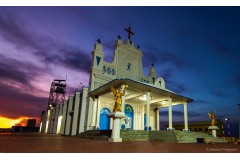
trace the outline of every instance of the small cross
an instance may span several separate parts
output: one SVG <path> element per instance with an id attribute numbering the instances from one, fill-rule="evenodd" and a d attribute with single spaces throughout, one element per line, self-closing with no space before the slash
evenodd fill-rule
<path id="1" fill-rule="evenodd" d="M 131 25 L 128 27 L 129 28 L 124 30 L 128 32 L 128 38 L 130 41 L 131 35 L 135 35 L 134 34 L 131 30 Z"/>
<path id="2" fill-rule="evenodd" d="M 100 45 L 101 41 L 99 38 L 97 41 Z"/>

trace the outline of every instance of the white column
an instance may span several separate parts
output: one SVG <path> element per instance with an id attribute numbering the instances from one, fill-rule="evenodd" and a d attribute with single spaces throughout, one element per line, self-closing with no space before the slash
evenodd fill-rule
<path id="1" fill-rule="evenodd" d="M 174 128 L 172 126 L 172 99 L 170 98 L 168 98 L 169 107 L 168 108 L 169 124 L 169 128 L 168 126 L 167 130 L 174 130 Z"/>
<path id="2" fill-rule="evenodd" d="M 47 110 L 47 114 L 46 112 L 47 116 L 47 118 L 45 130 L 45 133 L 49 133 L 48 130 L 49 130 L 49 126 L 50 114 L 50 110 Z"/>
<path id="3" fill-rule="evenodd" d="M 66 124 L 65 126 L 66 122 L 67 117 L 66 119 L 67 108 L 68 106 L 67 105 L 68 101 L 66 100 L 64 100 L 62 112 L 62 118 L 61 125 L 60 134 L 64 134 L 65 132 L 65 128 Z"/>
<path id="4" fill-rule="evenodd" d="M 185 102 L 183 103 L 184 107 L 184 123 L 185 129 L 182 131 L 189 131 L 188 126 L 188 120 L 187 107 L 187 103 Z"/>
<path id="5" fill-rule="evenodd" d="M 77 134 L 77 128 L 79 111 L 80 97 L 80 92 L 76 92 L 75 95 L 74 109 L 73 114 L 73 118 L 72 116 L 73 120 L 72 123 L 72 127 L 71 136 L 73 136 Z"/>
<path id="6" fill-rule="evenodd" d="M 58 121 L 59 112 L 60 104 L 56 105 L 56 106 L 54 110 L 55 110 L 54 124 L 53 130 L 53 134 L 56 134 Z"/>
<path id="7" fill-rule="evenodd" d="M 146 97 L 147 98 L 146 103 L 146 109 L 147 107 L 146 112 L 146 122 L 147 130 L 149 130 L 150 124 L 150 92 L 147 92 Z"/>
<path id="8" fill-rule="evenodd" d="M 122 109 L 121 109 L 123 113 L 124 111 L 125 106 L 125 102 L 126 98 L 125 96 L 126 95 L 122 96 L 122 104 L 121 105 Z M 121 92 L 123 92 L 127 89 L 125 89 L 125 85 L 121 85 Z"/>
<path id="9" fill-rule="evenodd" d="M 51 110 L 50 114 L 51 112 L 50 116 L 50 120 L 49 123 L 50 121 L 49 131 L 50 132 L 47 132 L 52 134 L 53 132 L 54 122 L 55 110 L 54 109 L 56 108 L 51 109 Z"/>
<path id="10" fill-rule="evenodd" d="M 157 116 L 156 114 L 157 122 L 156 120 L 157 124 L 156 123 L 157 127 L 156 130 L 160 130 L 159 127 L 159 108 L 156 112 Z"/>
<path id="11" fill-rule="evenodd" d="M 87 98 L 88 88 L 83 88 L 82 95 L 81 105 L 80 114 L 80 118 L 79 129 L 79 133 L 85 132 L 84 131 L 85 120 L 86 110 Z"/>
<path id="12" fill-rule="evenodd" d="M 100 97 L 98 97 L 97 108 L 96 122 L 96 130 L 98 128 L 99 130 L 100 126 L 99 128 L 100 118 L 100 114 L 101 102 Z"/>
<path id="13" fill-rule="evenodd" d="M 141 105 L 142 109 L 142 119 L 141 123 L 142 125 L 141 126 L 143 131 L 144 129 L 144 110 L 145 106 L 143 105 Z"/>
<path id="14" fill-rule="evenodd" d="M 73 96 L 69 96 L 68 103 L 68 109 L 66 115 L 66 119 L 67 117 L 66 122 L 65 135 L 70 135 L 71 120 L 72 117 L 71 116 L 69 113 L 71 113 L 73 104 Z"/>
<path id="15" fill-rule="evenodd" d="M 96 128 L 96 119 L 97 107 L 98 103 L 97 105 L 98 99 L 96 96 L 93 100 L 93 105 L 92 114 L 90 126 L 90 129 L 95 130 Z"/>
<path id="16" fill-rule="evenodd" d="M 42 127 L 42 122 L 40 122 L 39 132 L 41 133 Z"/>
<path id="17" fill-rule="evenodd" d="M 161 130 L 161 122 L 160 117 L 161 119 L 160 115 L 160 111 L 161 109 L 159 107 L 159 114 L 158 112 L 159 118 L 158 116 L 159 120 L 159 130 Z"/>

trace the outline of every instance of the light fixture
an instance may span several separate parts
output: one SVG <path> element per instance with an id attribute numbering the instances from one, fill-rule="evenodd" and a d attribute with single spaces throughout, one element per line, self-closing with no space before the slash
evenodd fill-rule
<path id="1" fill-rule="evenodd" d="M 161 105 L 162 103 L 163 105 L 167 103 L 166 101 L 161 101 Z"/>
<path id="2" fill-rule="evenodd" d="M 147 96 L 145 95 L 143 95 L 139 97 L 138 96 L 139 100 L 146 101 L 147 100 Z M 151 99 L 152 99 L 151 95 L 150 98 Z"/>

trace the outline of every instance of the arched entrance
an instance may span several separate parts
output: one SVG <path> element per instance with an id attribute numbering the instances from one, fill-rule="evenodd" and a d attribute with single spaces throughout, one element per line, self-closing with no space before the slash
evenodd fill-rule
<path id="1" fill-rule="evenodd" d="M 110 128 L 110 121 L 109 117 L 106 116 L 110 113 L 110 110 L 106 108 L 102 108 L 104 109 L 101 109 L 100 114 L 100 130 L 109 130 Z"/>
<path id="2" fill-rule="evenodd" d="M 125 115 L 129 118 L 130 129 L 133 129 L 133 125 L 134 115 L 133 107 L 131 105 L 127 104 L 126 104 L 124 108 Z"/>

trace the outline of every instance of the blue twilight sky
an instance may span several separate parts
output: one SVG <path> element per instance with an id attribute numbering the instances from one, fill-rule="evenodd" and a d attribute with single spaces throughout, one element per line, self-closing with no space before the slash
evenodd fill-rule
<path id="1" fill-rule="evenodd" d="M 104 47 L 105 60 L 111 62 L 113 55 L 114 43 L 119 34 L 124 41 L 128 34 L 123 30 L 131 24 L 135 34 L 132 39 L 136 45 L 140 45 L 143 52 L 144 71 L 147 76 L 150 64 L 154 63 L 158 75 L 165 79 L 167 88 L 195 100 L 189 105 L 189 121 L 209 120 L 207 112 L 217 111 L 217 118 L 231 117 L 232 121 L 236 123 L 238 116 L 238 109 L 236 104 L 240 104 L 240 71 L 239 67 L 240 53 L 240 7 L 0 7 L 0 92 L 0 116 L 15 118 L 22 116 L 38 117 L 42 110 L 46 109 L 50 84 L 54 78 L 65 78 L 67 73 L 68 95 L 72 95 L 75 89 L 81 88 L 80 81 L 88 87 L 88 72 L 91 62 L 91 52 L 96 41 L 99 37 Z M 173 107 L 174 121 L 181 121 L 183 117 L 183 106 Z M 166 119 L 167 110 L 162 109 L 162 119 Z"/>

